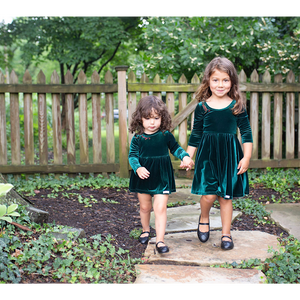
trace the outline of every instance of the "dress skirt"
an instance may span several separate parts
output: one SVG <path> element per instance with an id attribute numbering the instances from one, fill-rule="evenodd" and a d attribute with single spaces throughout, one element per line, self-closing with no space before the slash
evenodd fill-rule
<path id="1" fill-rule="evenodd" d="M 196 156 L 194 177 L 191 191 L 193 194 L 206 195 L 215 195 L 220 196 L 226 199 L 231 199 L 234 197 L 242 197 L 246 194 L 249 194 L 249 186 L 247 172 L 237 176 L 238 170 L 238 163 L 243 157 L 243 152 L 239 141 L 236 134 L 222 133 L 215 133 L 204 132 Z"/>

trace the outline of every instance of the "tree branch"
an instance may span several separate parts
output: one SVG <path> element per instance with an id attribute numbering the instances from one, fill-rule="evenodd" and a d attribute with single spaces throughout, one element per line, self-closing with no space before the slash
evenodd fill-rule
<path id="1" fill-rule="evenodd" d="M 112 60 L 116 53 L 118 49 L 121 44 L 121 43 L 120 41 L 117 45 L 117 46 L 112 55 L 100 68 L 98 72 L 99 75 L 100 73 L 105 66 Z"/>

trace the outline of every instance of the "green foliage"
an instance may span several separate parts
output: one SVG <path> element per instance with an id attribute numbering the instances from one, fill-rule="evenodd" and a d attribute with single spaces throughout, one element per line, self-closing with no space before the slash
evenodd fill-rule
<path id="1" fill-rule="evenodd" d="M 13 187 L 13 185 L 5 183 L 0 183 L 0 197 L 2 197 L 6 195 Z"/>
<path id="2" fill-rule="evenodd" d="M 224 56 L 231 60 L 239 72 L 243 68 L 249 78 L 254 69 L 261 71 L 269 70 L 272 75 L 281 72 L 286 73 L 290 68 L 295 74 L 299 74 L 299 40 L 300 26 L 299 18 L 249 17 L 150 17 L 144 24 L 142 37 L 145 45 L 141 53 L 141 63 L 152 78 L 157 74 L 164 76 L 171 74 L 176 82 L 183 73 L 190 80 L 195 73 L 199 75 L 211 59 L 217 56 Z"/>
<path id="3" fill-rule="evenodd" d="M 193 205 L 197 203 L 194 201 L 190 202 L 182 201 L 175 201 L 177 202 L 168 203 L 167 206 L 168 208 L 173 207 L 182 206 L 189 205 Z"/>
<path id="4" fill-rule="evenodd" d="M 133 229 L 130 233 L 129 236 L 135 239 L 138 239 L 142 232 L 142 228 L 137 228 Z"/>
<path id="5" fill-rule="evenodd" d="M 6 221 L 10 223 L 12 222 L 11 216 L 20 216 L 20 214 L 19 213 L 15 211 L 17 209 L 18 205 L 16 204 L 11 204 L 11 205 L 7 207 L 6 205 L 0 205 L 0 220 Z"/>
<path id="6" fill-rule="evenodd" d="M 274 255 L 270 258 L 266 259 L 265 263 L 262 270 L 265 274 L 267 278 L 267 283 L 300 283 L 300 241 L 292 236 L 287 237 L 289 238 L 282 239 L 281 246 L 278 251 L 270 247 L 269 252 Z"/>
<path id="7" fill-rule="evenodd" d="M 17 45 L 22 50 L 22 60 L 24 67 L 33 64 L 39 64 L 46 60 L 51 61 L 56 61 L 60 64 L 61 78 L 65 75 L 65 72 L 69 69 L 74 76 L 75 83 L 79 72 L 81 68 L 86 74 L 89 77 L 95 69 L 101 71 L 114 57 L 122 44 L 132 39 L 134 40 L 137 33 L 141 30 L 139 26 L 142 18 L 134 17 L 17 17 L 9 24 L 0 24 L 0 36 L 7 47 L 5 49 L 11 49 Z"/>
<path id="8" fill-rule="evenodd" d="M 107 188 L 128 188 L 129 184 L 129 178 L 122 178 L 112 175 L 108 178 L 106 178 L 102 175 L 93 176 L 91 173 L 88 177 L 83 175 L 79 175 L 74 178 L 71 178 L 66 175 L 61 175 L 57 180 L 53 174 L 50 174 L 43 178 L 36 176 L 30 177 L 26 180 L 25 176 L 19 179 L 16 179 L 12 176 L 8 178 L 8 182 L 12 183 L 17 191 L 22 194 L 29 196 L 35 195 L 35 190 L 44 189 L 48 189 L 52 190 L 52 194 L 55 193 L 62 192 L 66 193 L 71 190 L 78 190 L 84 187 L 89 187 L 94 189 Z"/>
<path id="9" fill-rule="evenodd" d="M 267 188 L 269 188 L 280 193 L 281 197 L 287 199 L 288 202 L 296 201 L 299 196 L 295 192 L 292 196 L 292 199 L 288 198 L 292 188 L 300 186 L 300 169 L 289 169 L 285 170 L 281 168 L 272 168 L 267 167 L 266 170 L 258 170 L 254 169 L 248 171 L 249 179 L 249 183 L 252 188 L 257 184 L 263 184 Z"/>
<path id="10" fill-rule="evenodd" d="M 65 240 L 58 242 L 52 233 L 61 232 L 63 227 L 52 224 L 45 224 L 42 226 L 33 222 L 31 225 L 33 231 L 29 232 L 20 231 L 17 238 L 15 232 L 16 230 L 14 226 L 7 226 L 6 229 L 1 231 L 0 238 L 0 252 L 2 253 L 0 257 L 0 283 L 18 283 L 24 278 L 30 274 L 36 274 L 66 283 L 125 283 L 132 282 L 136 275 L 134 265 L 142 261 L 139 259 L 131 259 L 129 255 L 129 251 L 121 248 L 117 248 L 112 244 L 113 240 L 110 235 L 103 239 L 100 235 L 92 236 L 92 240 L 80 239 L 72 242 L 72 232 L 69 235 L 70 240 Z M 20 216 L 16 221 L 21 224 L 26 222 L 28 214 L 24 206 L 19 206 Z"/>

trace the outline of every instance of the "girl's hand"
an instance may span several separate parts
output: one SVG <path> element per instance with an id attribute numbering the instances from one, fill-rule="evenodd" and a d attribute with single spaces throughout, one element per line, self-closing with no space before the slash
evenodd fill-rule
<path id="1" fill-rule="evenodd" d="M 238 165 L 238 170 L 239 170 L 237 174 L 238 175 L 245 173 L 248 169 L 250 163 L 250 159 L 249 159 L 245 157 L 242 159 L 241 159 Z"/>
<path id="2" fill-rule="evenodd" d="M 136 171 L 136 172 L 140 179 L 146 179 L 150 176 L 150 172 L 144 167 L 139 167 Z"/>
<path id="3" fill-rule="evenodd" d="M 188 156 L 185 156 L 182 161 L 180 165 L 180 168 L 186 168 L 186 171 L 190 170 L 194 165 L 194 163 L 192 159 Z"/>

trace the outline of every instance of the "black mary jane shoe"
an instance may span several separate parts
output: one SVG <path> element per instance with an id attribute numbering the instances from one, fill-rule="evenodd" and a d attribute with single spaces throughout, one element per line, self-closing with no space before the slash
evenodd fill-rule
<path id="1" fill-rule="evenodd" d="M 165 253 L 169 252 L 169 250 L 168 246 L 165 245 L 165 246 L 158 247 L 159 242 L 160 243 L 163 243 L 164 245 L 164 242 L 160 241 L 156 243 L 156 249 L 158 252 L 159 253 Z"/>
<path id="2" fill-rule="evenodd" d="M 234 246 L 233 242 L 232 237 L 227 235 L 223 235 L 221 239 L 221 248 L 224 250 L 230 250 L 234 248 Z M 223 238 L 228 238 L 232 241 L 223 241 Z"/>
<path id="3" fill-rule="evenodd" d="M 198 239 L 203 243 L 204 243 L 209 239 L 210 233 L 210 224 L 208 223 L 200 223 L 201 216 L 200 214 L 199 220 L 199 224 L 197 230 Z M 199 225 L 208 225 L 209 227 L 209 231 L 207 232 L 201 232 L 199 228 Z"/>
<path id="4" fill-rule="evenodd" d="M 138 239 L 138 241 L 142 244 L 147 244 L 149 240 L 150 236 L 150 232 L 146 231 L 142 232 Z M 144 234 L 144 233 L 148 233 L 148 235 L 143 237 L 140 236 Z"/>

